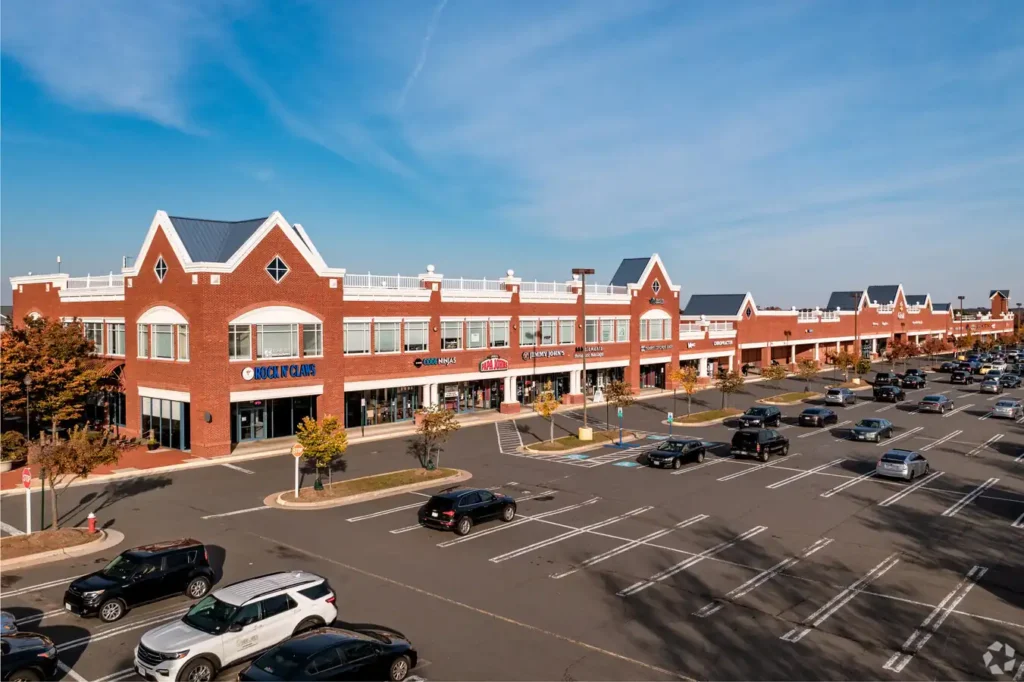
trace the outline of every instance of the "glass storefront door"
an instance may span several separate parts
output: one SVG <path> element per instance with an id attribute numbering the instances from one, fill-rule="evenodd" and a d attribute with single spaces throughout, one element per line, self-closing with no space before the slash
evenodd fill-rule
<path id="1" fill-rule="evenodd" d="M 658 364 L 656 365 L 647 365 L 641 367 L 640 378 L 640 388 L 665 388 L 665 364 Z"/>
<path id="2" fill-rule="evenodd" d="M 482 381 L 463 382 L 439 385 L 438 394 L 439 402 L 447 409 L 457 412 L 463 412 L 474 411 L 478 409 L 498 409 L 501 399 L 501 380 L 484 380 Z"/>
<path id="3" fill-rule="evenodd" d="M 266 407 L 261 404 L 257 405 L 252 403 L 248 403 L 239 406 L 237 411 L 238 427 L 238 441 L 243 442 L 262 439 L 266 438 Z"/>

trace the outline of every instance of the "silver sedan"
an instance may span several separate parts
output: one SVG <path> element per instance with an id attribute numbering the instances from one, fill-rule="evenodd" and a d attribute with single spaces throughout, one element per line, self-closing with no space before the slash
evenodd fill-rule
<path id="1" fill-rule="evenodd" d="M 909 481 L 920 475 L 928 473 L 930 466 L 926 459 L 917 452 L 901 449 L 891 449 L 881 456 L 876 466 L 876 476 L 899 478 Z"/>
<path id="2" fill-rule="evenodd" d="M 1024 405 L 1021 400 L 1011 399 L 1000 399 L 994 406 L 992 412 L 992 416 L 997 417 L 1001 417 L 1013 419 L 1019 419 L 1024 417 Z"/>

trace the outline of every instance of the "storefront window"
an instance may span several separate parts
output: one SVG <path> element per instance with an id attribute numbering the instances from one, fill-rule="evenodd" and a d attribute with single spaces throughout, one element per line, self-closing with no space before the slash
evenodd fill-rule
<path id="1" fill-rule="evenodd" d="M 482 321 L 469 321 L 467 324 L 467 348 L 472 349 L 479 349 L 486 348 L 486 322 Z"/>
<path id="2" fill-rule="evenodd" d="M 509 321 L 505 320 L 501 321 L 490 321 L 490 336 L 492 348 L 505 348 L 509 346 Z"/>
<path id="3" fill-rule="evenodd" d="M 316 420 L 316 396 L 300 396 L 298 397 L 231 403 L 231 442 L 243 442 L 291 436 L 295 434 L 298 426 L 305 417 Z"/>
<path id="4" fill-rule="evenodd" d="M 144 437 L 151 437 L 162 447 L 184 450 L 190 449 L 189 403 L 146 397 L 141 397 L 141 421 L 142 433 Z"/>
<path id="5" fill-rule="evenodd" d="M 537 327 L 538 321 L 534 319 L 524 319 L 520 318 L 520 337 L 519 346 L 537 346 Z"/>
<path id="6" fill-rule="evenodd" d="M 178 335 L 178 352 L 177 356 L 179 360 L 185 361 L 189 360 L 189 330 L 188 325 L 177 325 Z"/>
<path id="7" fill-rule="evenodd" d="M 256 326 L 257 351 L 256 355 L 257 359 L 290 358 L 298 357 L 298 324 L 261 324 Z"/>
<path id="8" fill-rule="evenodd" d="M 321 357 L 323 354 L 323 338 L 322 325 L 318 323 L 316 324 L 303 324 L 303 357 Z"/>
<path id="9" fill-rule="evenodd" d="M 229 359 L 234 360 L 249 360 L 251 356 L 251 338 L 250 327 L 247 325 L 229 325 Z"/>
<path id="10" fill-rule="evenodd" d="M 641 366 L 640 379 L 640 388 L 665 388 L 665 367 L 663 363 L 656 365 L 651 365 Z"/>
<path id="11" fill-rule="evenodd" d="M 555 334 L 555 330 L 556 322 L 553 320 L 544 320 L 540 322 L 540 345 L 553 345 L 556 343 Z"/>
<path id="12" fill-rule="evenodd" d="M 611 343 L 613 339 L 614 329 L 614 320 L 610 318 L 603 318 L 600 320 L 601 326 L 601 343 Z"/>
<path id="13" fill-rule="evenodd" d="M 657 319 L 651 320 L 641 320 L 640 324 L 641 332 L 640 341 L 658 341 L 666 339 L 665 333 L 667 320 Z"/>
<path id="14" fill-rule="evenodd" d="M 344 353 L 349 355 L 370 353 L 370 322 L 344 322 Z"/>
<path id="15" fill-rule="evenodd" d="M 502 389 L 500 380 L 485 380 L 479 381 L 453 383 L 438 385 L 438 399 L 445 408 L 457 412 L 466 412 L 481 409 L 498 409 L 501 399 Z"/>
<path id="16" fill-rule="evenodd" d="M 123 356 L 125 353 L 125 323 L 112 323 L 108 325 L 108 340 L 107 344 L 108 348 L 108 354 L 112 355 Z"/>
<path id="17" fill-rule="evenodd" d="M 148 325 L 139 324 L 138 327 L 138 346 L 137 353 L 139 358 L 147 358 L 149 354 L 149 329 Z"/>
<path id="18" fill-rule="evenodd" d="M 103 354 L 104 350 L 103 327 L 103 322 L 85 322 L 84 327 L 85 337 L 94 343 L 95 347 L 94 352 L 97 354 Z"/>
<path id="19" fill-rule="evenodd" d="M 575 320 L 569 319 L 571 320 L 559 320 L 559 342 L 562 344 L 566 344 L 571 345 L 575 343 L 574 330 L 575 332 Z"/>
<path id="20" fill-rule="evenodd" d="M 400 340 L 400 322 L 376 322 L 374 331 L 375 335 L 375 353 L 398 353 Z"/>
<path id="21" fill-rule="evenodd" d="M 616 342 L 629 342 L 629 320 L 619 319 L 615 321 L 616 337 Z"/>
<path id="22" fill-rule="evenodd" d="M 357 428 L 363 425 L 363 401 L 365 401 L 365 426 L 413 420 L 415 411 L 419 408 L 422 387 L 411 386 L 345 393 L 345 428 Z"/>
<path id="23" fill-rule="evenodd" d="M 585 323 L 585 343 L 590 344 L 597 343 L 597 335 L 598 319 L 587 319 Z"/>
<path id="24" fill-rule="evenodd" d="M 153 338 L 152 358 L 157 359 L 165 359 L 170 360 L 174 359 L 173 340 L 174 334 L 173 325 L 167 324 L 155 324 L 151 325 Z"/>
<path id="25" fill-rule="evenodd" d="M 428 350 L 428 327 L 429 323 L 425 321 L 417 321 L 413 322 L 405 321 L 405 339 L 404 350 L 407 352 L 419 352 Z"/>
<path id="26" fill-rule="evenodd" d="M 442 350 L 462 350 L 462 333 L 463 321 L 441 321 Z"/>

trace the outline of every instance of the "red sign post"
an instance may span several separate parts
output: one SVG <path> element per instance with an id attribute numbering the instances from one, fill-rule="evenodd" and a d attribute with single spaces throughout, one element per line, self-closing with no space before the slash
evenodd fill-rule
<path id="1" fill-rule="evenodd" d="M 29 467 L 25 467 L 22 471 L 22 483 L 26 491 L 26 520 L 25 533 L 29 535 L 32 531 L 31 508 L 31 491 L 30 489 L 32 477 L 31 471 Z"/>

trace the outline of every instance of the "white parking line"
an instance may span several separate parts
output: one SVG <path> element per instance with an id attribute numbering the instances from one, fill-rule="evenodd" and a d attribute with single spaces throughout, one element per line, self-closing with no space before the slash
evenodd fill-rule
<path id="1" fill-rule="evenodd" d="M 254 474 L 255 472 L 233 464 L 228 463 L 224 463 L 221 466 L 234 470 L 247 474 Z"/>
<path id="2" fill-rule="evenodd" d="M 94 642 L 117 636 L 135 630 L 179 618 L 189 610 L 185 609 L 178 609 L 169 613 L 165 612 L 159 615 L 152 616 L 146 619 L 105 630 L 58 645 L 58 653 L 82 647 Z"/>
<path id="3" fill-rule="evenodd" d="M 800 438 L 806 438 L 817 434 L 823 432 L 829 432 L 832 430 L 827 426 L 823 426 L 806 433 L 802 434 L 797 437 Z M 832 429 L 840 427 L 851 423 L 851 420 L 846 420 L 833 425 Z"/>
<path id="4" fill-rule="evenodd" d="M 892 443 L 908 437 L 924 429 L 922 426 L 919 426 L 892 437 L 884 441 L 879 442 L 875 447 L 880 447 L 887 446 Z"/>
<path id="5" fill-rule="evenodd" d="M 707 514 L 700 514 L 677 524 L 670 528 L 654 532 L 587 559 L 572 569 L 551 575 L 552 579 L 559 579 L 571 575 L 580 570 L 597 564 L 649 542 L 669 534 L 675 530 L 681 529 L 708 518 Z"/>
<path id="6" fill-rule="evenodd" d="M 69 677 L 77 682 L 88 682 L 86 679 L 76 672 L 70 667 L 64 663 L 58 660 L 56 664 L 59 669 L 64 672 L 67 677 Z"/>
<path id="7" fill-rule="evenodd" d="M 438 547 L 447 547 L 466 542 L 504 530 L 518 526 L 530 521 L 540 520 L 552 516 L 587 506 L 598 502 L 601 498 L 595 497 L 583 502 L 529 516 L 522 515 L 518 517 L 512 522 L 446 541 L 437 544 Z"/>
<path id="8" fill-rule="evenodd" d="M 351 517 L 346 519 L 347 522 L 355 522 L 375 518 L 397 512 L 422 507 L 424 503 L 420 500 L 419 502 L 391 508 L 355 517 Z"/>
<path id="9" fill-rule="evenodd" d="M 713 460 L 694 466 L 685 468 L 672 472 L 672 475 L 680 475 L 727 461 L 736 461 L 734 455 L 722 458 Z"/>
<path id="10" fill-rule="evenodd" d="M 741 471 L 718 478 L 717 481 L 729 481 L 754 471 L 758 471 L 780 463 L 785 460 L 789 460 L 796 457 L 800 456 L 801 453 L 795 453 L 782 458 L 773 460 L 763 464 L 757 465 Z"/>
<path id="11" fill-rule="evenodd" d="M 1011 524 L 1011 527 L 1016 528 L 1024 528 L 1024 512 Z"/>
<path id="12" fill-rule="evenodd" d="M 135 675 L 136 671 L 134 667 L 112 673 L 96 680 L 93 682 L 118 682 L 121 680 Z"/>
<path id="13" fill-rule="evenodd" d="M 987 572 L 987 568 L 975 565 L 968 573 L 956 586 L 932 611 L 904 643 L 899 651 L 893 653 L 882 669 L 900 673 L 936 632 L 949 615 L 983 576 Z"/>
<path id="14" fill-rule="evenodd" d="M 272 509 L 272 507 L 264 506 L 259 506 L 225 513 L 215 514 L 199 517 L 203 520 L 238 515 L 247 513 Z"/>
<path id="15" fill-rule="evenodd" d="M 962 411 L 974 406 L 974 404 L 966 404 L 961 406 L 943 414 L 943 418 L 947 418 Z"/>
<path id="16" fill-rule="evenodd" d="M 844 589 L 803 621 L 800 627 L 792 629 L 781 637 L 781 639 L 794 643 L 799 641 L 813 629 L 818 627 L 836 612 L 864 590 L 866 586 L 889 570 L 899 562 L 898 554 L 892 554 L 869 571 L 866 575 Z"/>
<path id="17" fill-rule="evenodd" d="M 830 538 L 821 538 L 805 549 L 796 557 L 790 557 L 763 571 L 726 594 L 723 598 L 714 600 L 692 614 L 702 618 L 709 617 L 725 606 L 728 601 L 734 601 L 744 596 L 770 580 L 784 570 L 791 567 L 834 541 Z"/>
<path id="18" fill-rule="evenodd" d="M 0 528 L 11 536 L 15 536 L 24 534 L 24 532 L 17 528 L 5 522 L 0 521 Z"/>
<path id="19" fill-rule="evenodd" d="M 890 410 L 894 408 L 899 404 L 897 403 L 893 403 L 878 409 L 874 412 L 879 413 L 884 412 Z"/>
<path id="20" fill-rule="evenodd" d="M 517 503 L 549 495 L 554 495 L 555 491 L 549 490 L 545 490 L 540 492 L 525 495 L 515 499 L 516 504 Z M 426 527 L 418 522 L 416 524 L 396 529 L 390 530 L 390 534 L 401 534 L 407 532 L 413 531 Z"/>
<path id="21" fill-rule="evenodd" d="M 83 575 L 77 575 L 70 577 L 20 588 L 15 590 L 5 591 L 1 594 L 4 598 L 8 598 L 46 589 L 66 584 L 72 582 Z"/>
<path id="22" fill-rule="evenodd" d="M 948 517 L 953 517 L 991 486 L 998 482 L 999 478 L 991 478 L 981 484 L 958 501 L 942 512 L 941 516 Z"/>
<path id="23" fill-rule="evenodd" d="M 872 471 L 847 481 L 821 494 L 820 496 L 828 498 L 869 478 L 876 476 L 876 471 Z"/>
<path id="24" fill-rule="evenodd" d="M 844 408 L 845 410 L 849 410 L 854 409 L 863 405 L 868 404 L 868 402 L 864 400 L 858 400 L 858 401 L 851 405 Z"/>
<path id="25" fill-rule="evenodd" d="M 920 448 L 921 451 L 927 451 L 952 439 L 961 434 L 963 430 L 956 430 L 947 435 L 936 440 Z"/>
<path id="26" fill-rule="evenodd" d="M 879 503 L 879 506 L 887 507 L 897 502 L 916 490 L 922 487 L 928 483 L 936 479 L 944 473 L 940 471 L 937 471 L 930 474 L 916 483 L 905 488 Z"/>
<path id="27" fill-rule="evenodd" d="M 37 622 L 42 620 L 45 618 L 67 613 L 66 609 L 60 608 L 47 612 L 23 617 L 15 621 L 18 626 Z"/>
<path id="28" fill-rule="evenodd" d="M 493 563 L 499 563 L 563 541 L 591 531 L 649 511 L 655 507 L 646 506 L 632 510 L 621 515 L 580 528 L 566 532 L 552 538 L 533 543 L 526 546 L 489 559 Z"/>
<path id="29" fill-rule="evenodd" d="M 722 543 L 702 552 L 659 572 L 647 579 L 636 583 L 618 592 L 617 595 L 623 597 L 634 595 L 701 562 L 705 559 L 721 552 L 738 543 L 762 532 L 768 528 L 764 526 L 755 526 L 727 542 Z"/>
<path id="30" fill-rule="evenodd" d="M 997 441 L 1002 439 L 1004 435 L 1000 433 L 993 436 L 984 443 L 978 446 L 966 454 L 967 457 L 973 456 L 993 443 Z"/>
<path id="31" fill-rule="evenodd" d="M 785 479 L 764 487 L 770 489 L 777 489 L 796 481 L 810 476 L 842 462 L 846 458 L 837 458 L 835 460 L 791 476 Z"/>

